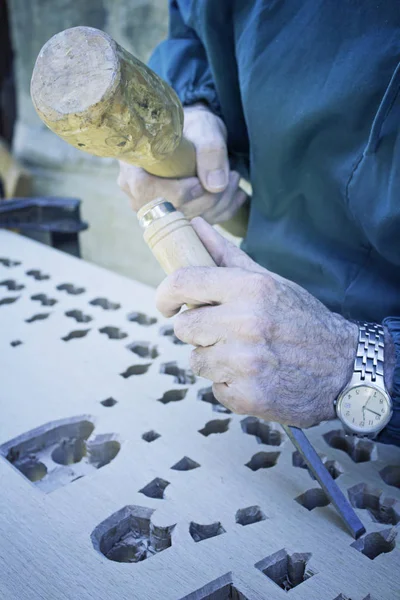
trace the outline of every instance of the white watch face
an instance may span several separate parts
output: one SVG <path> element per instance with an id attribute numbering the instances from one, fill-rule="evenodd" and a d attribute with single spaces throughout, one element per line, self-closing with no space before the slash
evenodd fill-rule
<path id="1" fill-rule="evenodd" d="M 338 401 L 337 410 L 338 414 L 346 426 L 355 432 L 360 433 L 369 434 L 380 431 L 386 425 L 390 418 L 391 414 L 391 405 L 386 395 L 372 386 L 360 385 L 349 389 Z"/>

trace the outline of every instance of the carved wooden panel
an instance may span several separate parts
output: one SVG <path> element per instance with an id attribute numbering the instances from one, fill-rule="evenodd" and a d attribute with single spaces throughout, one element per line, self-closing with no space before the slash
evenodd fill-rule
<path id="1" fill-rule="evenodd" d="M 394 600 L 400 597 L 400 550 L 396 536 L 400 519 L 400 448 L 346 439 L 337 421 L 307 431 L 324 463 L 363 520 L 368 532 L 355 543 L 279 425 L 233 414 L 215 400 L 208 381 L 194 376 L 189 367 L 190 348 L 174 337 L 173 322 L 161 318 L 154 306 L 154 290 L 10 233 L 0 232 L 0 598 L 6 600 L 143 600 L 280 600 Z"/>

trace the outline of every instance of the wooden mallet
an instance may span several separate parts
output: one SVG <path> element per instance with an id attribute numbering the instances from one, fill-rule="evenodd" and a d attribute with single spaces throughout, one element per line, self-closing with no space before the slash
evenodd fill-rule
<path id="1" fill-rule="evenodd" d="M 196 158 L 194 145 L 183 137 L 183 108 L 174 90 L 149 68 L 122 48 L 105 32 L 89 27 L 75 27 L 56 34 L 45 44 L 39 54 L 33 72 L 31 84 L 31 95 L 36 111 L 47 126 L 65 141 L 79 149 L 97 156 L 115 158 L 138 166 L 155 175 L 170 178 L 190 177 L 196 175 Z M 248 206 L 246 202 L 231 220 L 223 223 L 223 227 L 235 235 L 242 237 L 246 234 L 248 215 Z"/>

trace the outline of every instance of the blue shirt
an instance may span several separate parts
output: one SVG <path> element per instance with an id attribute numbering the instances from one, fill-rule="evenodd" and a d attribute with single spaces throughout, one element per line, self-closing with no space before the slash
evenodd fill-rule
<path id="1" fill-rule="evenodd" d="M 349 319 L 382 322 L 388 327 L 396 344 L 397 360 L 393 393 L 394 415 L 389 425 L 379 436 L 380 441 L 400 444 L 400 55 L 400 12 L 397 0 L 376 1 L 294 0 L 170 0 L 170 35 L 154 52 L 149 65 L 174 88 L 185 106 L 202 100 L 225 121 L 228 132 L 228 147 L 232 166 L 251 179 L 253 190 L 248 231 L 241 247 L 259 264 L 301 285 L 331 309 Z"/>

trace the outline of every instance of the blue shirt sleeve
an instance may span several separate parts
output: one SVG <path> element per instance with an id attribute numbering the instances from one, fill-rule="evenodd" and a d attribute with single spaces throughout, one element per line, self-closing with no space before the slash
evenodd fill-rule
<path id="1" fill-rule="evenodd" d="M 220 108 L 215 87 L 205 49 L 195 30 L 189 24 L 192 20 L 191 9 L 181 10 L 176 0 L 169 0 L 169 31 L 168 38 L 157 46 L 150 59 L 149 66 L 175 90 L 183 105 L 190 105 L 200 101 L 206 103 L 213 112 L 220 115 Z"/>
<path id="2" fill-rule="evenodd" d="M 393 407 L 393 414 L 390 422 L 382 431 L 377 438 L 377 441 L 400 446 L 400 317 L 389 317 L 383 320 L 383 325 L 387 327 L 391 335 L 394 342 L 396 354 L 396 364 L 394 374 L 392 395 Z"/>

